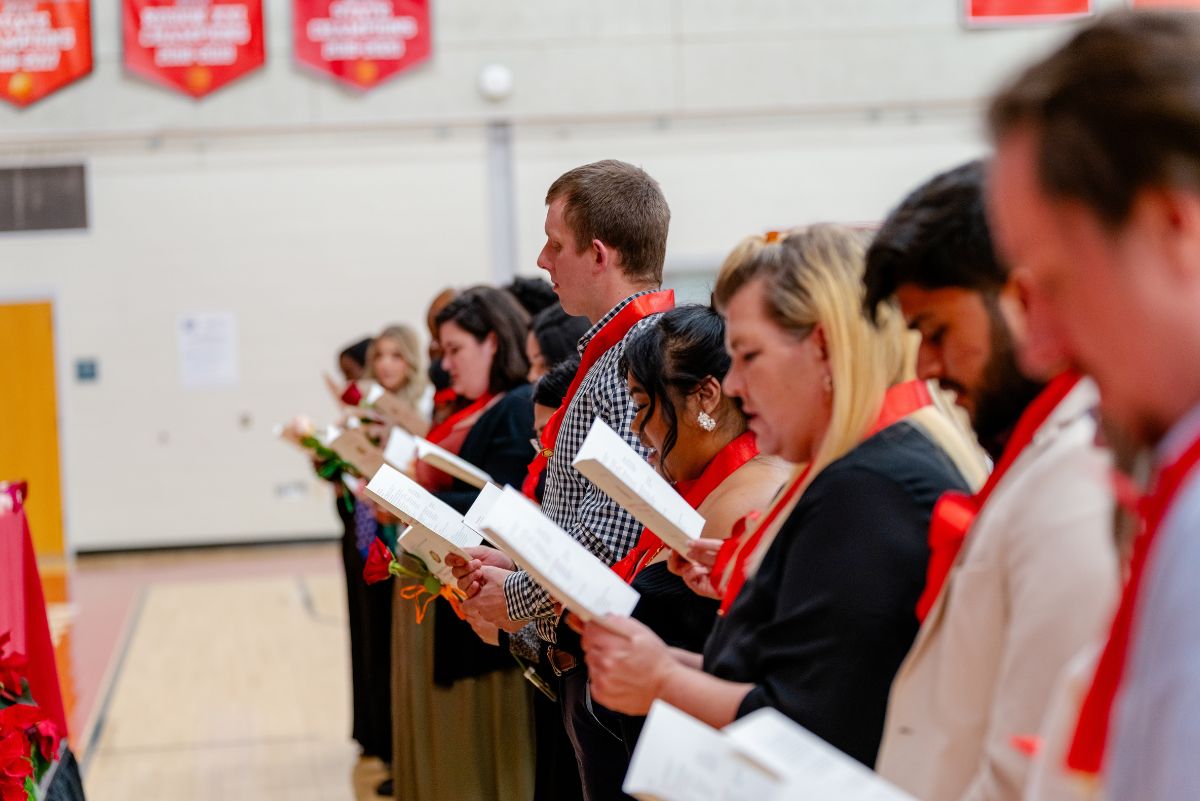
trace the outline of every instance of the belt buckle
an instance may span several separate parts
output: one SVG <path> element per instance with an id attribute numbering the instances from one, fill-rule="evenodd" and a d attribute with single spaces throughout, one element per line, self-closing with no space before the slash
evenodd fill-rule
<path id="1" fill-rule="evenodd" d="M 577 661 L 574 655 L 566 651 L 559 649 L 555 646 L 548 646 L 547 651 L 547 658 L 551 668 L 556 677 L 561 677 L 575 669 L 577 666 Z"/>

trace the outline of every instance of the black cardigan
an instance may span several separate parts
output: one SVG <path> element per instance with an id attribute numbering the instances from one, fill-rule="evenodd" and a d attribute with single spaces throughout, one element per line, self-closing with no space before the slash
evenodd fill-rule
<path id="1" fill-rule="evenodd" d="M 891 683 L 919 628 L 914 609 L 923 589 L 928 556 L 927 534 L 933 505 L 944 490 L 967 490 L 961 475 L 943 451 L 915 426 L 903 421 L 871 437 L 821 472 L 808 488 L 770 546 L 757 573 L 748 580 L 726 616 L 718 621 L 704 651 L 704 670 L 727 680 L 755 684 L 738 709 L 739 718 L 763 706 L 773 707 L 859 761 L 872 767 L 877 756 Z"/>
<path id="2" fill-rule="evenodd" d="M 511 390 L 481 415 L 468 433 L 458 455 L 488 473 L 500 486 L 509 485 L 520 487 L 535 452 L 529 440 L 534 436 L 532 405 L 532 386 L 525 384 Z M 484 644 L 465 621 L 459 620 L 445 601 L 438 599 L 433 617 L 435 628 L 434 682 L 446 687 L 458 679 L 481 675 L 498 669 L 516 666 L 507 649 Z M 457 479 L 449 490 L 437 493 L 437 497 L 461 513 L 465 513 L 480 494 L 478 489 Z"/>

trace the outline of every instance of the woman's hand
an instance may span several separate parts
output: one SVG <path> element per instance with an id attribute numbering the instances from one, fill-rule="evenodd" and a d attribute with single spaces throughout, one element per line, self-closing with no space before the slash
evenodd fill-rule
<path id="1" fill-rule="evenodd" d="M 446 562 L 458 583 L 459 589 L 467 593 L 467 597 L 473 597 L 483 585 L 483 567 L 494 567 L 504 571 L 513 572 L 517 569 L 515 563 L 509 557 L 499 550 L 485 546 L 474 546 L 463 549 L 472 559 L 467 561 L 452 553 L 447 555 Z"/>
<path id="2" fill-rule="evenodd" d="M 591 691 L 596 701 L 615 711 L 631 715 L 645 715 L 654 699 L 662 695 L 662 689 L 680 665 L 668 648 L 648 627 L 632 619 L 609 615 L 598 621 L 591 621 L 583 626 L 582 644 L 589 671 Z"/>
<path id="3" fill-rule="evenodd" d="M 711 561 L 707 564 L 697 564 L 674 551 L 670 551 L 667 564 L 669 570 L 682 578 L 687 586 L 696 594 L 707 598 L 720 599 L 723 595 L 713 586 L 711 572 Z M 701 546 L 705 550 L 699 550 L 697 546 L 701 543 L 716 543 L 719 551 L 720 540 L 699 540 L 689 548 L 689 555 L 696 554 L 699 558 L 695 561 L 700 561 L 708 555 L 707 545 Z M 715 550 L 712 555 L 715 559 Z"/>

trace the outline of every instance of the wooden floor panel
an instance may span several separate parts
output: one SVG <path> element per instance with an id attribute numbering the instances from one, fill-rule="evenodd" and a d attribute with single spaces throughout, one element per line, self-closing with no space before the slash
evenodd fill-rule
<path id="1" fill-rule="evenodd" d="M 169 801 L 265 799 L 352 801 L 355 785 L 374 782 L 370 764 L 357 765 L 357 749 L 349 738 L 348 651 L 342 578 L 335 573 L 213 581 L 180 581 L 149 586 L 89 758 L 85 780 L 89 801 Z"/>

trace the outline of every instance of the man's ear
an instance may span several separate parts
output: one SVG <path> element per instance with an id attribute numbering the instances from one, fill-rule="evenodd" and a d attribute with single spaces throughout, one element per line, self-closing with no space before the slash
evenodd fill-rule
<path id="1" fill-rule="evenodd" d="M 619 255 L 617 251 L 598 239 L 593 239 L 591 243 L 592 268 L 594 277 L 598 277 L 607 272 L 616 265 Z"/>
<path id="2" fill-rule="evenodd" d="M 1143 189 L 1135 198 L 1130 217 L 1131 223 L 1140 223 L 1141 230 L 1158 240 L 1156 244 L 1160 247 L 1173 274 L 1173 280 L 1192 285 L 1200 276 L 1200 195 L 1193 191 L 1168 187 Z"/>

